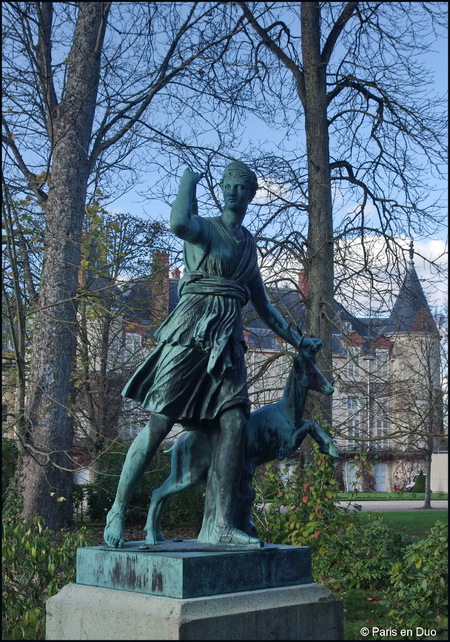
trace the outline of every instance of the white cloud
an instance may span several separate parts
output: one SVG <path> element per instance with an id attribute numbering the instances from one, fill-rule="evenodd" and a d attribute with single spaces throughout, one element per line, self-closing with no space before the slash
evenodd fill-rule
<path id="1" fill-rule="evenodd" d="M 264 179 L 258 178 L 258 189 L 252 202 L 259 205 L 266 205 L 279 198 L 283 200 L 293 201 L 293 190 L 286 188 L 286 186 L 275 179 L 268 178 Z"/>
<path id="2" fill-rule="evenodd" d="M 383 309 L 389 309 L 398 292 L 405 275 L 405 261 L 397 262 L 395 256 L 401 251 L 405 260 L 409 261 L 410 240 L 397 238 L 392 241 L 389 248 L 382 238 L 365 236 L 364 241 L 364 248 L 368 254 L 364 257 L 361 239 L 356 239 L 346 244 L 342 250 L 346 259 L 342 270 L 337 266 L 337 276 L 345 276 L 345 269 L 352 265 L 355 271 L 359 266 L 362 270 L 353 282 L 343 284 L 343 291 L 350 300 L 354 299 L 354 305 L 364 307 L 370 305 L 372 311 L 379 309 L 381 314 Z M 446 244 L 441 238 L 415 242 L 413 260 L 415 269 L 430 306 L 437 306 L 444 305 L 447 300 L 447 267 L 448 261 Z M 365 268 L 364 258 L 367 259 L 368 269 Z"/>

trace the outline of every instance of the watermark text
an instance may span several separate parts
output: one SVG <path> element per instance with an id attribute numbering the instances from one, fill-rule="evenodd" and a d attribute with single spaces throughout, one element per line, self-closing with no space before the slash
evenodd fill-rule
<path id="1" fill-rule="evenodd" d="M 363 637 L 371 636 L 390 637 L 394 637 L 399 636 L 403 638 L 406 637 L 416 638 L 427 637 L 435 637 L 437 633 L 435 629 L 428 629 L 421 627 L 416 627 L 413 629 L 407 628 L 401 629 L 373 627 L 363 627 L 360 632 Z"/>

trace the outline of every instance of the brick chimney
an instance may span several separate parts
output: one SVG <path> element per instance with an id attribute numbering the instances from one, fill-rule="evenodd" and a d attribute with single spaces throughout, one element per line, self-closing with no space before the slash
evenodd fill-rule
<path id="1" fill-rule="evenodd" d="M 181 272 L 179 268 L 174 268 L 172 272 L 172 278 L 177 279 L 179 280 L 181 276 Z"/>
<path id="2" fill-rule="evenodd" d="M 307 272 L 303 269 L 299 271 L 298 276 L 298 287 L 300 292 L 304 298 L 308 298 L 309 294 L 308 281 Z"/>

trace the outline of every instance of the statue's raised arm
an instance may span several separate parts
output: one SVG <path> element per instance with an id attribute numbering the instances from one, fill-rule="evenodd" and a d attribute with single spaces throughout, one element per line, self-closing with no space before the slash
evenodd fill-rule
<path id="1" fill-rule="evenodd" d="M 199 231 L 199 221 L 194 218 L 198 212 L 196 194 L 196 186 L 203 176 L 202 173 L 192 171 L 189 169 L 185 169 L 180 182 L 178 193 L 171 210 L 170 219 L 170 226 L 175 235 L 185 240 L 195 237 Z"/>

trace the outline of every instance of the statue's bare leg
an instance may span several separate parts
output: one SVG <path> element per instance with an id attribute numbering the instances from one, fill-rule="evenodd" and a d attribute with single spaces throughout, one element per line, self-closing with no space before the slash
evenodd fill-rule
<path id="1" fill-rule="evenodd" d="M 146 533 L 146 544 L 150 545 L 154 545 L 164 540 L 160 527 L 160 523 L 162 512 L 167 500 L 174 493 L 168 492 L 164 492 L 168 485 L 167 481 L 159 488 L 158 488 L 153 491 L 146 523 L 144 530 Z"/>
<path id="2" fill-rule="evenodd" d="M 167 499 L 174 494 L 185 490 L 206 480 L 208 471 L 211 461 L 211 448 L 209 432 L 200 430 L 192 430 L 182 434 L 171 450 L 172 455 L 171 464 L 171 472 L 169 476 L 161 486 L 153 491 L 152 495 L 145 530 L 147 534 L 145 543 L 153 546 L 164 539 L 160 531 L 160 519 Z"/>
<path id="3" fill-rule="evenodd" d="M 114 503 L 107 515 L 104 533 L 104 540 L 110 546 L 117 548 L 122 548 L 124 543 L 124 530 L 125 514 L 130 500 L 136 488 L 138 483 L 163 439 L 167 436 L 174 422 L 166 416 L 153 413 L 148 423 L 136 437 L 128 451 L 121 473 Z"/>
<path id="4" fill-rule="evenodd" d="M 236 407 L 222 413 L 220 420 L 220 428 L 215 434 L 213 439 L 212 462 L 208 477 L 205 506 L 205 514 L 201 531 L 198 537 L 198 542 L 212 544 L 222 544 L 231 546 L 258 547 L 263 545 L 257 537 L 250 536 L 236 527 L 236 502 L 238 498 L 241 473 L 243 464 L 243 432 L 247 419 L 245 412 L 242 408 Z"/>

